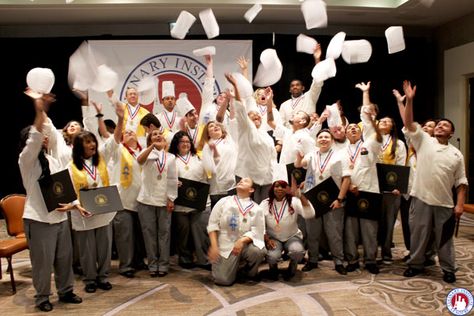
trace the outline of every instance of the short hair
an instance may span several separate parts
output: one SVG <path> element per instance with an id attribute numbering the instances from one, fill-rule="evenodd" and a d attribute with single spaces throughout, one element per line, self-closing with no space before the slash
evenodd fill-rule
<path id="1" fill-rule="evenodd" d="M 446 118 L 441 118 L 435 121 L 436 125 L 440 122 L 442 121 L 446 121 L 446 122 L 450 123 L 453 134 L 455 131 L 455 126 L 454 124 L 450 119 Z"/>
<path id="2" fill-rule="evenodd" d="M 162 127 L 161 126 L 161 124 L 159 120 L 155 115 L 151 113 L 147 113 L 140 121 L 140 125 L 148 127 L 152 124 L 158 128 Z"/>
<path id="3" fill-rule="evenodd" d="M 329 129 L 325 128 L 323 129 L 322 129 L 317 133 L 316 138 L 322 133 L 325 132 L 330 134 L 332 140 L 333 139 L 335 138 L 333 136 Z"/>
<path id="4" fill-rule="evenodd" d="M 109 127 L 114 129 L 116 128 L 116 124 L 113 120 L 109 119 L 105 119 L 107 120 L 104 120 L 104 123 L 106 127 Z"/>

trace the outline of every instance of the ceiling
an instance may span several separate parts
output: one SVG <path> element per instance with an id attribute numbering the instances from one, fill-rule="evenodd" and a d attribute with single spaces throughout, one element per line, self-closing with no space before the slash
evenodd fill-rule
<path id="1" fill-rule="evenodd" d="M 293 24 L 305 23 L 300 9 L 301 1 L 297 0 L 210 0 L 204 1 L 182 0 L 75 0 L 68 4 L 63 0 L 0 0 L 0 26 L 43 25 L 130 24 L 168 23 L 175 20 L 181 10 L 187 10 L 197 17 L 200 10 L 212 8 L 219 24 L 247 24 L 242 15 L 256 2 L 263 4 L 263 9 L 252 23 L 257 24 L 274 24 L 278 23 Z M 433 2 L 429 0 L 327 0 L 328 25 L 392 25 L 419 26 L 433 28 L 474 12 L 474 0 L 437 0 L 430 6 L 426 6 L 422 2 Z"/>

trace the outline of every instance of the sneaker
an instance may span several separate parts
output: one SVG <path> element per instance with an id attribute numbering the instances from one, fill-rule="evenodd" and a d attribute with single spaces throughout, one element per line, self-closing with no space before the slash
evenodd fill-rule
<path id="1" fill-rule="evenodd" d="M 456 277 L 454 273 L 452 272 L 445 271 L 443 270 L 444 275 L 443 276 L 443 281 L 447 283 L 454 283 L 456 281 Z"/>
<path id="2" fill-rule="evenodd" d="M 97 288 L 97 287 L 96 283 L 89 283 L 85 285 L 85 292 L 90 293 L 95 293 Z"/>
<path id="3" fill-rule="evenodd" d="M 82 298 L 77 295 L 71 291 L 70 291 L 59 297 L 59 301 L 66 303 L 77 304 L 83 303 L 82 302 Z"/>
<path id="4" fill-rule="evenodd" d="M 99 282 L 99 280 L 97 283 L 97 287 L 100 289 L 107 291 L 112 289 L 112 287 L 111 283 L 106 281 L 107 282 Z"/>
<path id="5" fill-rule="evenodd" d="M 318 263 L 316 263 L 308 261 L 304 266 L 302 269 L 302 271 L 307 272 L 312 270 L 318 268 Z"/>
<path id="6" fill-rule="evenodd" d="M 335 270 L 340 274 L 343 275 L 347 275 L 347 271 L 343 264 L 338 264 L 335 266 Z"/>
<path id="7" fill-rule="evenodd" d="M 346 270 L 348 272 L 353 272 L 358 269 L 360 269 L 360 267 L 359 262 L 355 262 L 357 263 L 352 263 L 347 265 Z"/>
<path id="8" fill-rule="evenodd" d="M 383 264 L 389 265 L 392 265 L 393 263 L 393 259 L 391 258 L 385 258 L 382 260 Z"/>
<path id="9" fill-rule="evenodd" d="M 37 306 L 39 310 L 45 312 L 49 312 L 53 310 L 53 306 L 48 300 L 41 303 Z"/>
<path id="10" fill-rule="evenodd" d="M 422 273 L 424 271 L 420 269 L 410 268 L 410 267 L 406 269 L 403 274 L 406 277 L 413 277 Z"/>
<path id="11" fill-rule="evenodd" d="M 374 274 L 379 274 L 379 269 L 377 265 L 375 264 L 367 264 L 366 263 L 365 268 L 369 273 Z"/>

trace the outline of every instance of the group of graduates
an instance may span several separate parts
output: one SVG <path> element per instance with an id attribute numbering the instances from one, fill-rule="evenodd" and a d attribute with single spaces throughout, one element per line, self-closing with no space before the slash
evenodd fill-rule
<path id="1" fill-rule="evenodd" d="M 404 276 L 418 276 L 437 254 L 446 282 L 455 282 L 455 255 L 452 234 L 446 237 L 445 223 L 462 214 L 467 184 L 462 153 L 447 142 L 455 130 L 453 123 L 447 119 L 430 121 L 421 126 L 413 121 L 413 100 L 417 89 L 408 82 L 403 83 L 403 94 L 393 90 L 403 121 L 407 147 L 398 137 L 394 119 L 389 117 L 377 118 L 379 108 L 369 100 L 370 82 L 357 84 L 362 93 L 361 122 L 349 122 L 338 104 L 328 107 L 320 116 L 316 114 L 316 104 L 324 82 L 313 81 L 308 91 L 298 79 L 290 83 L 291 98 L 277 108 L 273 101 L 273 91 L 269 87 L 248 92 L 247 60 L 237 60 L 243 74 L 225 74 L 232 88 L 214 97 L 213 59 L 205 55 L 207 69 L 200 112 L 185 98 L 177 103 L 174 84 L 169 81 L 162 82 L 161 99 L 150 112 L 141 105 L 136 88 L 127 88 L 125 102 L 119 101 L 112 90 L 107 93 L 117 115 L 115 130 L 108 130 L 103 120 L 102 107 L 79 92 L 83 100 L 84 127 L 77 121 L 69 122 L 62 131 L 56 129 L 47 115 L 48 106 L 55 100 L 52 94 L 37 95 L 27 90 L 34 102 L 36 113 L 34 124 L 22 131 L 23 149 L 18 160 L 27 197 L 24 214 L 25 232 L 29 243 L 37 308 L 50 312 L 50 275 L 53 267 L 59 300 L 68 303 L 79 303 L 83 300 L 73 293 L 73 260 L 80 264 L 87 293 L 111 289 L 109 276 L 113 238 L 117 250 L 120 274 L 132 279 L 136 270 L 145 266 L 140 246 L 145 245 L 148 271 L 151 277 L 164 277 L 169 273 L 171 235 L 175 235 L 179 266 L 187 269 L 197 267 L 210 269 L 216 285 L 232 285 L 238 276 L 259 279 L 259 266 L 265 259 L 269 266 L 267 277 L 277 280 L 279 276 L 278 263 L 287 256 L 290 260 L 283 277 L 290 279 L 295 275 L 299 263 L 305 262 L 302 271 L 310 271 L 318 267 L 321 251 L 331 256 L 337 272 L 343 275 L 360 268 L 358 247 L 362 244 L 364 269 L 373 274 L 379 273 L 377 254 L 380 245 L 383 264 L 393 263 L 391 248 L 395 221 L 401 208 L 405 244 L 410 253 L 405 259 L 408 266 Z M 94 215 L 82 206 L 79 199 L 71 203 L 59 204 L 56 210 L 48 212 L 37 180 L 67 168 L 79 198 L 81 189 L 117 186 L 124 210 Z M 402 195 L 398 190 L 379 192 L 376 163 L 410 166 L 410 192 Z M 346 215 L 345 205 L 348 194 L 358 195 L 364 192 L 383 194 L 379 220 Z M 210 184 L 207 208 L 201 209 L 175 204 L 182 178 Z M 306 192 L 331 178 L 338 187 L 337 198 L 330 202 L 330 211 L 322 213 L 306 197 Z M 306 169 L 306 177 L 301 184 L 287 174 L 288 164 Z M 321 59 L 321 49 L 318 44 L 314 52 L 315 64 Z M 100 129 L 88 128 L 89 120 L 96 120 Z M 453 201 L 452 187 L 456 188 L 456 206 Z"/>

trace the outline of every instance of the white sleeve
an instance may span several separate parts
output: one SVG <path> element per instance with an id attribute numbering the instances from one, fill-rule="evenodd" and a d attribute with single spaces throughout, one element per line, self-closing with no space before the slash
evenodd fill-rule
<path id="1" fill-rule="evenodd" d="M 176 160 L 174 155 L 166 153 L 168 155 L 168 159 L 167 180 L 167 196 L 169 200 L 173 201 L 177 198 L 178 192 L 178 177 L 176 165 Z"/>
<path id="2" fill-rule="evenodd" d="M 219 200 L 211 211 L 211 212 L 208 223 L 207 230 L 208 233 L 215 231 L 220 231 L 220 219 L 224 210 L 225 205 L 228 199 L 229 198 L 224 198 Z"/>
<path id="3" fill-rule="evenodd" d="M 321 93 L 324 82 L 318 82 L 314 80 L 313 80 L 309 91 L 306 92 L 305 95 L 303 102 L 302 109 L 304 111 L 308 114 L 312 113 L 316 111 L 316 104 L 318 100 Z"/>

